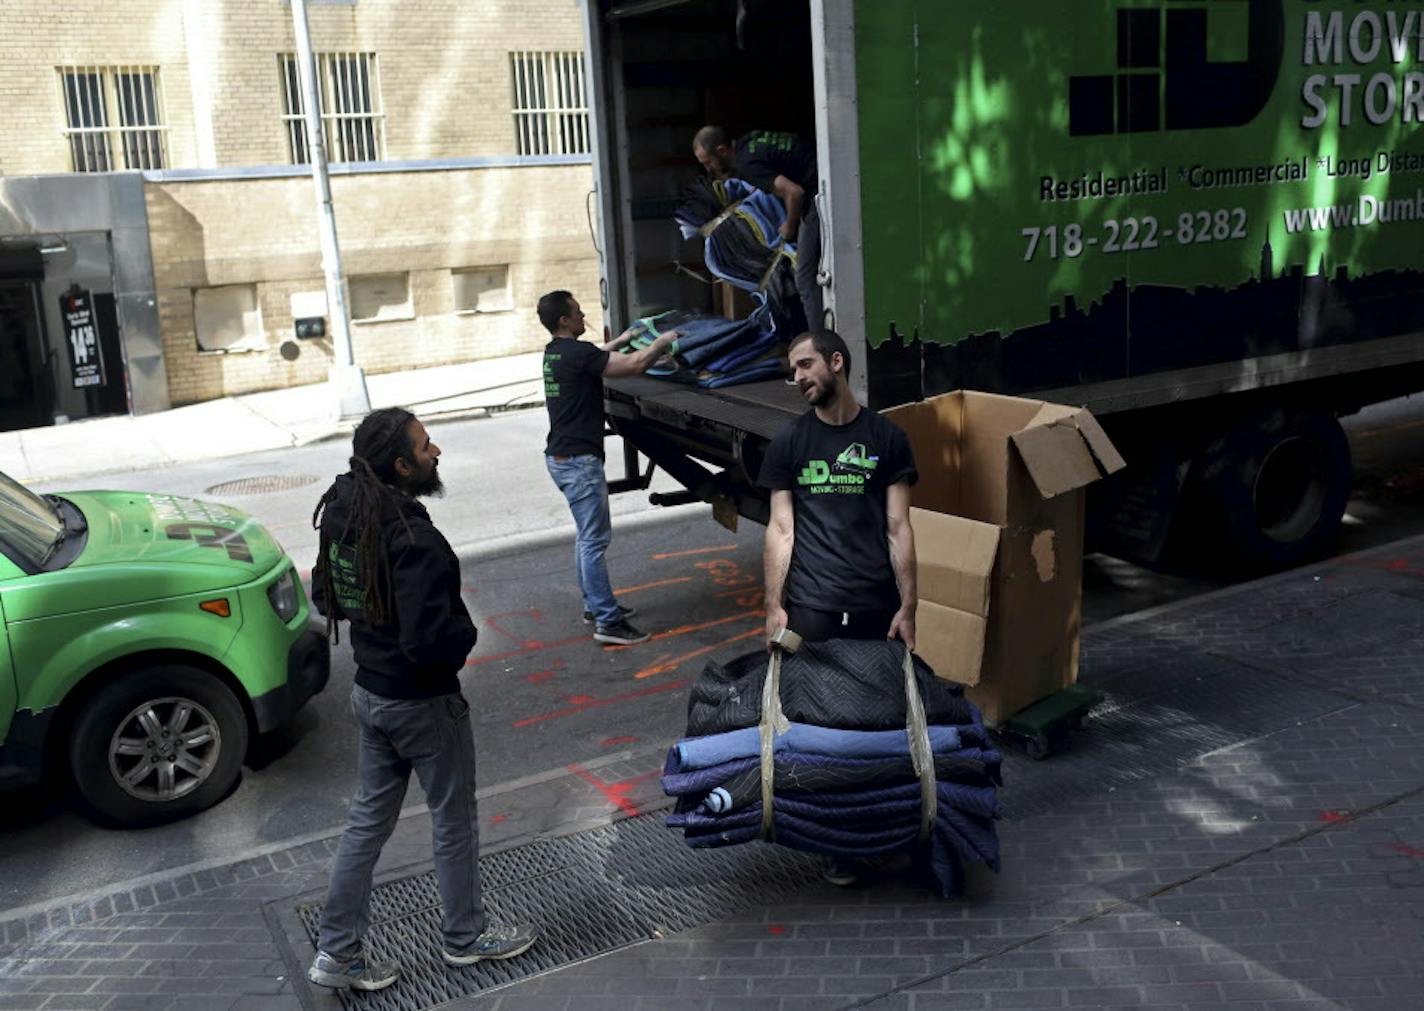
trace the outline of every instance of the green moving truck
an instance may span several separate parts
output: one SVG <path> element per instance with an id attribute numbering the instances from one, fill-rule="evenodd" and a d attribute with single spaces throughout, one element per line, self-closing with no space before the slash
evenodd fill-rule
<path id="1" fill-rule="evenodd" d="M 699 256 L 670 220 L 682 188 L 697 169 L 689 147 L 698 126 L 789 129 L 816 138 L 827 322 L 852 343 L 856 391 L 877 410 L 963 387 L 1090 407 L 1128 460 L 1128 470 L 1095 488 L 1088 512 L 1091 545 L 1143 561 L 1159 558 L 1175 533 L 1211 534 L 1239 561 L 1258 568 L 1291 565 L 1325 548 L 1338 528 L 1350 487 L 1350 453 L 1338 417 L 1424 386 L 1424 4 L 1373 0 L 1019 0 L 997 4 L 937 0 L 584 0 L 595 142 L 596 231 L 608 328 L 672 307 L 713 309 L 713 290 L 684 268 Z M 608 383 L 607 412 L 615 430 L 689 489 L 663 501 L 713 501 L 723 519 L 766 516 L 753 483 L 767 439 L 804 404 L 779 381 L 708 391 L 639 378 Z"/>

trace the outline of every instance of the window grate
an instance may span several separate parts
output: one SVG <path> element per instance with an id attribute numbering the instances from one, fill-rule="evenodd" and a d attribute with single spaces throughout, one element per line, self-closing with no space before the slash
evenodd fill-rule
<path id="1" fill-rule="evenodd" d="M 369 162 L 383 160 L 385 148 L 385 119 L 381 98 L 378 61 L 375 53 L 347 52 L 316 53 L 319 103 L 328 158 L 333 162 Z M 282 116 L 290 164 L 309 164 L 311 159 L 307 140 L 300 83 L 300 67 L 295 54 L 285 53 L 278 56 L 283 102 Z"/>
<path id="2" fill-rule="evenodd" d="M 587 154 L 591 151 L 584 61 L 582 52 L 534 52 L 518 51 L 510 54 L 512 92 L 517 153 L 521 155 L 550 155 Z"/>
<path id="3" fill-rule="evenodd" d="M 87 66 L 69 65 L 56 68 L 66 120 L 64 133 L 69 145 L 73 172 L 106 172 L 120 169 L 141 170 L 163 169 L 168 163 L 166 126 L 163 121 L 163 97 L 158 67 L 146 66 Z"/>

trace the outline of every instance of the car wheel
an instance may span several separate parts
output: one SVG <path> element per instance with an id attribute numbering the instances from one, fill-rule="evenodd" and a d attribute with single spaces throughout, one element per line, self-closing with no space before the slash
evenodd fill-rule
<path id="1" fill-rule="evenodd" d="M 70 768 L 81 798 L 101 819 L 125 827 L 147 825 L 189 816 L 214 804 L 229 792 L 238 779 L 249 736 L 242 707 L 232 691 L 214 676 L 196 668 L 166 665 L 122 673 L 89 698 L 75 720 L 69 751 Z"/>

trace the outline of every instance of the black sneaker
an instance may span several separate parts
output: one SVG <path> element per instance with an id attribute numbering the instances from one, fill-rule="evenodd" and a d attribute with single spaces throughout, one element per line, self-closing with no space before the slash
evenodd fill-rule
<path id="1" fill-rule="evenodd" d="M 652 636 L 637 629 L 626 621 L 621 621 L 613 626 L 597 626 L 593 637 L 596 641 L 607 644 L 626 645 L 641 643 L 649 640 Z"/>
<path id="2" fill-rule="evenodd" d="M 627 606 L 619 605 L 619 611 L 622 619 L 626 619 L 633 616 L 637 613 L 636 608 Z M 594 614 L 590 611 L 586 609 L 583 613 L 583 622 L 586 624 L 594 624 Z"/>

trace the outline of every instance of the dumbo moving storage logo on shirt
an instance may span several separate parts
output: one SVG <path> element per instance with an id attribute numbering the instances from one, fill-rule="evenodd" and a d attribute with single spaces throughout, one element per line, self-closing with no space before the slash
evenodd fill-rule
<path id="1" fill-rule="evenodd" d="M 863 494 L 865 484 L 874 471 L 878 463 L 878 457 L 869 455 L 864 444 L 853 443 L 838 455 L 833 466 L 822 460 L 810 460 L 797 477 L 797 483 L 814 494 Z"/>
<path id="2" fill-rule="evenodd" d="M 560 384 L 556 381 L 553 370 L 553 365 L 561 359 L 562 355 L 553 353 L 546 353 L 543 363 L 543 371 L 545 394 L 546 398 L 557 398 L 560 394 Z"/>

